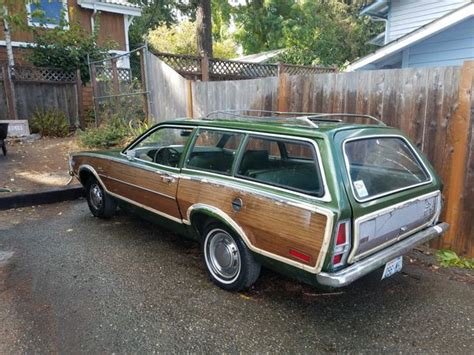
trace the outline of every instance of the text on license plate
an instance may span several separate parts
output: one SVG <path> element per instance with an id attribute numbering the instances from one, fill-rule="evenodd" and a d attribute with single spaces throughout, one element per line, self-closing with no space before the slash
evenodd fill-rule
<path id="1" fill-rule="evenodd" d="M 386 263 L 383 274 L 382 279 L 382 280 L 389 277 L 398 272 L 401 271 L 403 264 L 403 256 L 400 256 Z"/>

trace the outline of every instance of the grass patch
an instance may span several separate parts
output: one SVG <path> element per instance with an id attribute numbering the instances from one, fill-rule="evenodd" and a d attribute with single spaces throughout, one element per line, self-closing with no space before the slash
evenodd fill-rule
<path id="1" fill-rule="evenodd" d="M 469 259 L 460 257 L 453 251 L 446 249 L 442 249 L 437 251 L 436 255 L 441 266 L 446 267 L 454 267 L 452 266 L 469 269 L 474 269 L 474 259 Z"/>

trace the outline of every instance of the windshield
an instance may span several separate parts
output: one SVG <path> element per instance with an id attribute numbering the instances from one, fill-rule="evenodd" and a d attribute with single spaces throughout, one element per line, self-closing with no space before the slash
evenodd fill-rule
<path id="1" fill-rule="evenodd" d="M 375 197 L 422 184 L 431 179 L 419 160 L 415 155 L 412 149 L 404 139 L 396 137 L 377 137 L 375 138 L 365 138 L 346 142 L 344 146 L 344 152 L 346 156 L 346 162 L 350 177 L 353 191 L 357 200 L 367 200 Z"/>

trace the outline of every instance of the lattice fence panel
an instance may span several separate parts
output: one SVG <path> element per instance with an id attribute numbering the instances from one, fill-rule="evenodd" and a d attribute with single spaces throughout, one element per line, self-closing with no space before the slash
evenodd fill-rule
<path id="1" fill-rule="evenodd" d="M 209 76 L 211 80 L 234 80 L 278 76 L 278 64 L 263 64 L 243 62 L 210 58 L 209 61 Z M 202 58 L 197 56 L 183 55 L 178 55 L 166 53 L 155 52 L 154 55 L 174 69 L 177 72 L 189 79 L 199 79 L 202 74 Z M 321 67 L 293 65 L 283 64 L 283 71 L 289 75 L 310 75 L 335 72 L 338 70 L 333 67 Z"/>
<path id="2" fill-rule="evenodd" d="M 228 77 L 245 79 L 252 78 L 268 77 L 272 76 L 276 76 L 278 72 L 277 66 L 273 64 L 260 64 L 241 62 L 220 60 L 216 59 L 209 59 L 209 73 L 213 78 L 217 78 L 221 77 L 226 78 Z"/>
<path id="3" fill-rule="evenodd" d="M 112 68 L 110 67 L 102 66 L 98 66 L 96 67 L 97 75 L 97 80 L 100 81 L 108 81 L 112 80 Z M 117 68 L 118 77 L 120 82 L 131 82 L 132 80 L 132 74 L 131 69 L 127 68 Z"/>
<path id="4" fill-rule="evenodd" d="M 337 72 L 337 68 L 335 67 L 331 67 L 311 66 L 307 66 L 293 65 L 285 64 L 283 65 L 284 69 L 284 72 L 289 75 L 311 75 Z"/>
<path id="5" fill-rule="evenodd" d="M 50 68 L 26 67 L 19 66 L 11 67 L 12 73 L 12 78 L 17 81 L 28 81 L 41 82 L 64 83 L 74 83 L 76 80 L 76 72 L 69 72 L 58 69 Z"/>
<path id="6" fill-rule="evenodd" d="M 176 71 L 180 73 L 185 74 L 197 75 L 201 73 L 201 58 L 199 57 L 184 55 L 177 55 L 165 53 L 154 53 L 161 60 L 171 67 Z"/>

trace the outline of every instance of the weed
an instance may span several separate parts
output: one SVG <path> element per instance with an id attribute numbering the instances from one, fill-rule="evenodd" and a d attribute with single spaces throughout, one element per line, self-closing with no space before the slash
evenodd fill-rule
<path id="1" fill-rule="evenodd" d="M 57 110 L 53 110 L 37 109 L 33 115 L 30 125 L 32 132 L 41 134 L 43 136 L 64 137 L 68 135 L 69 131 L 69 124 L 68 120 L 66 116 L 63 112 Z"/>
<path id="2" fill-rule="evenodd" d="M 460 257 L 453 251 L 446 249 L 442 249 L 437 251 L 437 257 L 440 263 L 444 267 L 449 267 L 454 266 L 469 269 L 474 269 L 474 259 L 468 259 Z"/>

